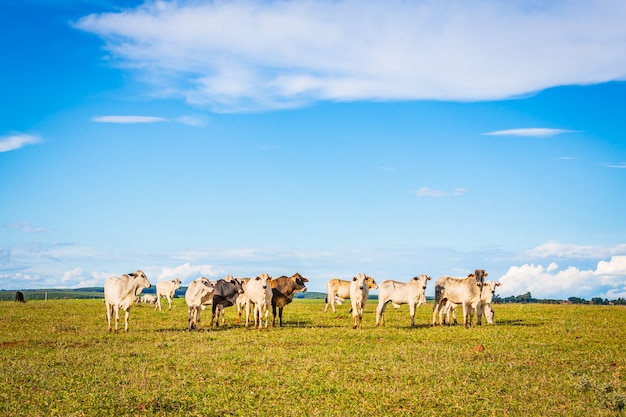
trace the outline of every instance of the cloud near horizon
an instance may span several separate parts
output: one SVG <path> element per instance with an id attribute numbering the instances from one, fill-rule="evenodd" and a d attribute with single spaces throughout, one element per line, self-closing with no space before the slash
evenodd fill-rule
<path id="1" fill-rule="evenodd" d="M 442 8 L 438 0 L 373 2 L 349 0 L 203 2 L 180 0 L 147 2 L 137 7 L 113 13 L 90 14 L 74 22 L 73 27 L 100 36 L 112 61 L 122 70 L 135 72 L 137 79 L 152 87 L 150 94 L 181 99 L 191 104 L 209 107 L 216 111 L 242 111 L 287 108 L 306 105 L 316 101 L 399 100 L 434 100 L 467 101 L 494 100 L 529 94 L 556 86 L 592 84 L 624 79 L 626 72 L 626 31 L 626 3 L 619 0 L 602 0 L 595 2 L 567 0 L 547 4 L 488 0 L 473 2 L 453 2 Z"/>

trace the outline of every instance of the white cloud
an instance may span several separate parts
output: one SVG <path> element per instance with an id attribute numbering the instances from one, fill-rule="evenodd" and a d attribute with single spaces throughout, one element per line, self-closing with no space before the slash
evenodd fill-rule
<path id="1" fill-rule="evenodd" d="M 21 222 L 19 223 L 14 223 L 6 224 L 5 227 L 19 230 L 25 233 L 40 233 L 49 232 L 49 230 L 41 227 L 37 227 L 32 225 L 28 222 Z"/>
<path id="2" fill-rule="evenodd" d="M 456 188 L 449 192 L 441 190 L 429 188 L 430 187 L 421 187 L 415 194 L 419 197 L 431 197 L 436 198 L 450 196 L 460 196 L 466 193 L 467 190 L 463 188 Z"/>
<path id="3" fill-rule="evenodd" d="M 182 98 L 188 102 L 226 111 L 292 107 L 318 100 L 490 100 L 522 95 L 561 85 L 598 83 L 624 78 L 626 71 L 626 3 L 620 0 L 539 2 L 503 2 L 495 0 L 441 2 L 437 0 L 414 2 L 394 0 L 382 2 L 349 0 L 329 1 L 244 1 L 198 2 L 193 0 L 147 2 L 136 8 L 114 13 L 93 14 L 76 21 L 74 27 L 100 36 L 113 59 L 121 68 L 135 70 L 139 79 L 153 85 L 153 94 Z"/>
<path id="4" fill-rule="evenodd" d="M 608 261 L 602 261 L 598 262 L 595 270 L 588 270 L 570 266 L 565 269 L 560 269 L 556 263 L 552 263 L 545 267 L 541 265 L 529 264 L 511 267 L 498 281 L 502 283 L 501 292 L 505 295 L 518 295 L 530 291 L 534 298 L 564 298 L 575 296 L 589 299 L 596 296 L 613 299 L 626 292 L 626 256 L 614 256 Z"/>
<path id="5" fill-rule="evenodd" d="M 508 136 L 531 137 L 539 137 L 537 138 L 549 137 L 564 133 L 570 133 L 575 131 L 562 129 L 542 128 L 521 128 L 519 129 L 513 129 L 496 131 L 492 132 L 484 133 L 484 135 L 497 136 Z"/>
<path id="6" fill-rule="evenodd" d="M 27 145 L 32 145 L 42 143 L 42 139 L 40 137 L 33 135 L 17 133 L 8 136 L 0 137 L 0 152 L 6 152 L 16 150 L 21 148 Z"/>
<path id="7" fill-rule="evenodd" d="M 600 259 L 616 255 L 626 254 L 626 244 L 598 246 L 590 245 L 584 245 L 564 244 L 554 241 L 549 241 L 530 250 L 524 254 L 525 257 L 533 259 L 556 258 L 583 259 Z"/>
<path id="8" fill-rule="evenodd" d="M 91 121 L 101 123 L 124 124 L 151 123 L 164 122 L 169 120 L 161 117 L 147 116 L 120 115 L 119 115 L 109 115 L 105 116 L 92 117 Z"/>
<path id="9" fill-rule="evenodd" d="M 226 274 L 223 270 L 216 268 L 212 265 L 193 265 L 189 263 L 183 264 L 173 268 L 169 267 L 163 267 L 161 272 L 158 276 L 158 282 L 170 280 L 175 278 L 179 278 L 184 282 L 188 281 L 189 282 L 201 276 L 210 277 L 217 277 Z"/>
<path id="10" fill-rule="evenodd" d="M 68 271 L 65 271 L 61 280 L 64 283 L 71 282 L 69 281 L 74 281 L 76 277 L 79 277 L 83 275 L 83 271 L 81 267 L 77 267 L 73 269 Z"/>
<path id="11" fill-rule="evenodd" d="M 622 162 L 624 163 L 607 163 L 603 164 L 604 166 L 608 168 L 619 169 L 626 169 L 626 162 Z"/>

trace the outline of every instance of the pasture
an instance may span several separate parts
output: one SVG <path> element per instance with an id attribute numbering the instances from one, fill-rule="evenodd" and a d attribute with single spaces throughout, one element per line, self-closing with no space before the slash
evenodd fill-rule
<path id="1" fill-rule="evenodd" d="M 333 312 L 323 313 L 324 300 L 296 300 L 284 309 L 284 328 L 247 329 L 234 323 L 236 308 L 226 309 L 227 326 L 209 329 L 209 312 L 203 312 L 200 331 L 186 332 L 187 316 L 184 299 L 176 298 L 172 311 L 154 311 L 154 306 L 135 305 L 131 312 L 129 333 L 107 334 L 104 303 L 100 299 L 31 301 L 21 305 L 10 301 L 0 302 L 0 415 L 13 416 L 254 416 L 352 416 L 356 415 L 519 416 L 610 416 L 626 414 L 626 307 L 612 306 L 513 304 L 496 306 L 496 325 L 466 329 L 460 326 L 430 328 L 432 304 L 418 308 L 416 315 L 417 328 L 409 328 L 408 306 L 395 310 L 388 305 L 385 328 L 375 328 L 375 301 L 368 301 L 362 330 L 352 330 L 348 302 Z"/>

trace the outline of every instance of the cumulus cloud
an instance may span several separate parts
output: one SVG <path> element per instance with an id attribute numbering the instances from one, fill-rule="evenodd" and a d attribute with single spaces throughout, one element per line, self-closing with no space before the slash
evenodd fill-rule
<path id="1" fill-rule="evenodd" d="M 626 256 L 612 256 L 609 261 L 602 260 L 598 262 L 595 269 L 582 269 L 572 266 L 562 269 L 552 261 L 547 267 L 540 264 L 528 264 L 512 267 L 498 280 L 503 284 L 500 291 L 505 295 L 518 295 L 530 291 L 534 298 L 560 298 L 575 296 L 588 299 L 596 296 L 613 299 L 626 296 Z"/>
<path id="2" fill-rule="evenodd" d="M 496 131 L 485 133 L 483 135 L 498 136 L 508 136 L 531 137 L 539 137 L 537 138 L 549 137 L 564 133 L 575 132 L 571 130 L 560 129 L 544 128 L 522 128 L 520 129 L 513 129 Z"/>
<path id="3" fill-rule="evenodd" d="M 6 152 L 16 150 L 28 145 L 33 145 L 37 144 L 42 143 L 42 139 L 36 135 L 32 135 L 19 133 L 16 133 L 11 135 L 0 137 L 0 152 Z"/>
<path id="4" fill-rule="evenodd" d="M 252 0 L 209 2 L 180 0 L 147 2 L 135 8 L 113 13 L 92 14 L 76 21 L 73 27 L 95 34 L 103 39 L 111 60 L 125 70 L 133 70 L 139 79 L 154 87 L 151 92 L 226 111 L 292 107 L 320 100 L 491 100 L 527 94 L 560 85 L 599 83 L 623 78 L 626 73 L 626 3 L 620 0 L 539 2 L 503 2 L 495 0 L 442 2 L 435 0 L 412 2 L 393 0 L 382 2 L 349 0 L 259 1 Z"/>

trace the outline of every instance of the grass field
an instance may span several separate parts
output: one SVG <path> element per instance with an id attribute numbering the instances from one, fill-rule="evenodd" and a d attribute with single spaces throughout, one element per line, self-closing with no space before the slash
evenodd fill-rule
<path id="1" fill-rule="evenodd" d="M 431 305 L 419 307 L 416 318 L 419 328 L 409 329 L 408 307 L 387 309 L 386 328 L 375 328 L 375 302 L 368 303 L 362 331 L 352 330 L 348 304 L 340 307 L 337 313 L 324 313 L 322 300 L 297 300 L 284 309 L 284 328 L 248 329 L 234 324 L 235 309 L 227 309 L 227 326 L 207 330 L 208 314 L 203 314 L 203 329 L 187 333 L 185 300 L 176 298 L 173 311 L 155 312 L 151 306 L 135 305 L 131 313 L 129 333 L 107 334 L 104 303 L 97 299 L 32 301 L 22 304 L 0 301 L 0 416 L 124 416 L 128 415 L 149 416 L 307 416 L 401 415 L 474 416 L 609 416 L 626 414 L 626 308 L 615 306 L 513 304 L 496 306 L 496 325 L 466 329 L 460 326 L 430 328 Z"/>

